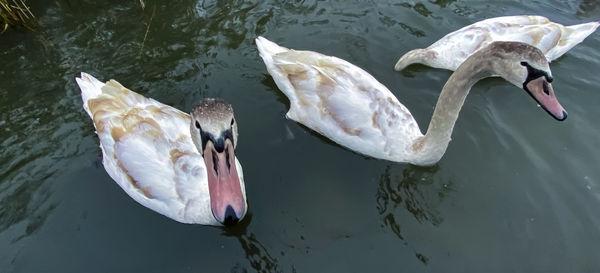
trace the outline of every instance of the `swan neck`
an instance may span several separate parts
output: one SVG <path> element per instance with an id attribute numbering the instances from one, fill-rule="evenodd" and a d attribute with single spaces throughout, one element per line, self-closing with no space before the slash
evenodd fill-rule
<path id="1" fill-rule="evenodd" d="M 397 71 L 400 71 L 412 64 L 417 63 L 428 64 L 436 58 L 436 53 L 427 49 L 415 49 L 408 52 L 399 59 L 393 68 Z"/>
<path id="2" fill-rule="evenodd" d="M 424 156 L 436 162 L 442 157 L 451 139 L 451 135 L 455 124 L 466 97 L 474 84 L 481 79 L 491 75 L 489 71 L 490 65 L 484 60 L 470 58 L 454 72 L 444 86 L 437 101 L 435 109 L 427 131 L 420 146 Z"/>

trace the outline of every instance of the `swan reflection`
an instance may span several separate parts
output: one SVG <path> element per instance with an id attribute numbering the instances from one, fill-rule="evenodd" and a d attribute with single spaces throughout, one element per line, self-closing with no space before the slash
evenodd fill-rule
<path id="1" fill-rule="evenodd" d="M 438 210 L 440 203 L 445 199 L 447 195 L 454 191 L 452 181 L 441 183 L 434 178 L 439 169 L 438 165 L 430 167 L 419 167 L 411 165 L 401 165 L 393 164 L 387 166 L 380 179 L 376 196 L 377 206 L 377 210 L 381 217 L 383 226 L 390 229 L 401 241 L 407 241 L 401 227 L 401 223 L 406 221 L 406 212 L 409 212 L 412 217 L 417 220 L 419 224 L 430 224 L 434 226 L 438 226 L 443 222 L 443 218 Z M 428 257 L 420 253 L 415 250 L 415 254 L 418 259 L 425 264 L 429 261 Z"/>
<path id="2" fill-rule="evenodd" d="M 254 233 L 248 231 L 248 227 L 252 219 L 252 215 L 249 211 L 244 220 L 234 226 L 223 229 L 223 235 L 237 238 L 241 245 L 241 246 L 245 253 L 246 258 L 253 269 L 257 272 L 284 272 L 279 268 L 278 261 L 268 251 L 266 247 L 258 240 Z M 246 272 L 248 271 L 239 264 L 236 264 L 231 270 L 231 272 Z"/>

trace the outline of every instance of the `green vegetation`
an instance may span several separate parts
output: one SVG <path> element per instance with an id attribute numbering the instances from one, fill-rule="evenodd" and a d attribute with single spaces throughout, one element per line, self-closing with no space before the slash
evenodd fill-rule
<path id="1" fill-rule="evenodd" d="M 23 0 L 0 0 L 0 33 L 2 33 L 10 27 L 22 27 L 26 28 L 30 30 L 34 30 L 37 25 L 37 20 L 33 14 Z"/>

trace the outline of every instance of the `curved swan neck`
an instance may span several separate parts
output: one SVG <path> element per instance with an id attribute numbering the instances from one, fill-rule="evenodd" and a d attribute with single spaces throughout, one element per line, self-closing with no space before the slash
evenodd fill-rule
<path id="1" fill-rule="evenodd" d="M 444 86 L 439 97 L 431 120 L 427 131 L 424 137 L 415 144 L 415 148 L 420 149 L 422 159 L 430 164 L 436 163 L 443 155 L 451 139 L 451 135 L 455 124 L 466 97 L 474 84 L 481 79 L 492 75 L 490 61 L 482 58 L 469 58 L 454 72 Z"/>
<path id="2" fill-rule="evenodd" d="M 401 57 L 397 62 L 394 67 L 395 71 L 400 71 L 412 64 L 417 63 L 422 63 L 429 64 L 428 60 L 436 59 L 435 52 L 431 51 L 427 49 L 413 49 Z"/>

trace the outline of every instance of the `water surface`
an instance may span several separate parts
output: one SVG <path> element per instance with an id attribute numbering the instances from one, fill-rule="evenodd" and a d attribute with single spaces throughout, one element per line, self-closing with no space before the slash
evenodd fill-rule
<path id="1" fill-rule="evenodd" d="M 564 123 L 553 120 L 521 90 L 499 79 L 487 79 L 475 85 L 460 115 L 447 153 L 436 166 L 425 168 L 373 159 L 349 151 L 285 117 L 289 102 L 276 87 L 258 56 L 253 40 L 259 34 L 290 48 L 308 49 L 340 57 L 362 67 L 388 87 L 411 111 L 424 131 L 427 126 L 438 94 L 451 72 L 416 65 L 401 73 L 392 70 L 395 60 L 410 49 L 425 47 L 449 32 L 482 19 L 503 15 L 538 14 L 567 25 L 600 19 L 599 1 L 259 1 L 146 1 L 143 9 L 138 1 L 28 1 L 41 21 L 39 33 L 10 30 L 0 36 L 0 272 L 516 272 L 597 272 L 600 268 L 600 155 L 599 94 L 600 33 L 595 33 L 551 65 L 557 96 L 570 115 Z M 82 108 L 75 76 L 83 70 L 103 80 L 114 78 L 135 91 L 187 112 L 202 97 L 222 97 L 234 105 L 240 132 L 237 154 L 243 166 L 246 179 L 249 213 L 241 224 L 227 229 L 180 224 L 147 209 L 130 199 L 104 171 L 93 125 Z"/>

